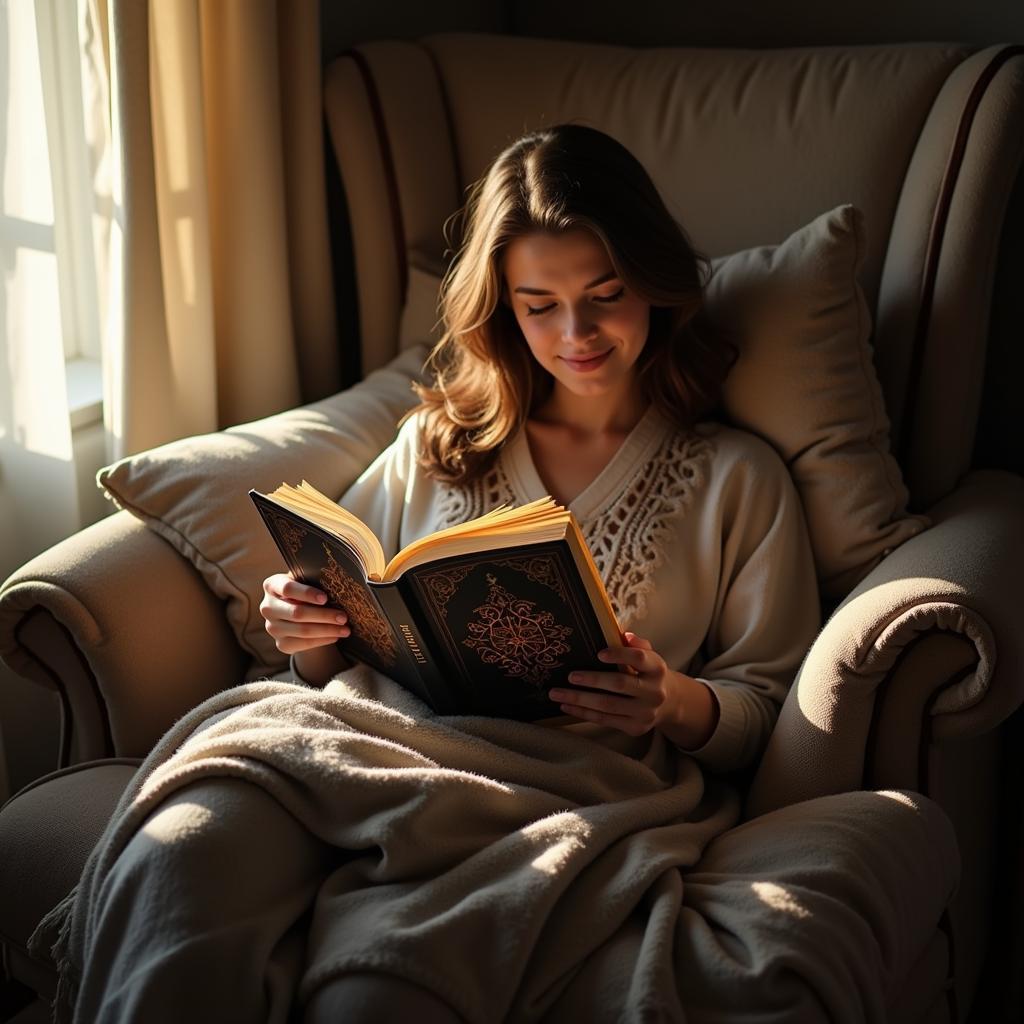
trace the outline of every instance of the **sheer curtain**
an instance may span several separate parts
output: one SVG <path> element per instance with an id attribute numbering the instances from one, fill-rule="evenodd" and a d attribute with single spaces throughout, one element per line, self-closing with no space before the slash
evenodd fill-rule
<path id="1" fill-rule="evenodd" d="M 120 211 L 110 243 L 113 288 L 119 288 L 104 343 L 104 402 L 108 457 L 112 460 L 170 440 L 267 415 L 337 390 L 340 378 L 327 231 L 320 93 L 319 6 L 314 0 L 89 0 L 97 35 L 107 39 L 115 207 Z"/>
<path id="2" fill-rule="evenodd" d="M 57 11 L 67 18 L 68 0 L 6 0 L 0 7 L 0 108 L 0 269 L 0 347 L 0 516 L 7 528 L 2 570 L 10 568 L 96 518 L 92 478 L 99 465 L 183 436 L 222 428 L 322 397 L 341 386 L 327 228 L 320 89 L 319 3 L 310 0 L 78 0 L 77 53 L 50 40 Z M 91 346 L 102 365 L 103 427 L 101 442 L 82 453 L 68 409 L 72 356 Z M 59 143 L 59 127 L 77 103 L 83 158 Z M 76 238 L 62 215 L 85 194 L 85 238 Z M 69 252 L 77 251 L 88 272 L 68 276 Z M 55 110 L 51 95 L 62 90 L 68 103 Z"/>

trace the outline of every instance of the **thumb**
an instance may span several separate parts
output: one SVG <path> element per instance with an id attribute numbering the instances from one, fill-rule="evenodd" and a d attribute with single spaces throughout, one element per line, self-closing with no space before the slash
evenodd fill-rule
<path id="1" fill-rule="evenodd" d="M 647 640 L 630 631 L 625 631 L 624 636 L 628 646 L 649 650 L 653 650 L 652 644 Z"/>

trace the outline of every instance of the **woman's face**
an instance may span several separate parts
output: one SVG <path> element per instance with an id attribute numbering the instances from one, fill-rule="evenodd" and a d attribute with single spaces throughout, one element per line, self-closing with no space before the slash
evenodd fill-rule
<path id="1" fill-rule="evenodd" d="M 504 273 L 507 297 L 533 356 L 556 380 L 574 394 L 594 396 L 623 394 L 633 380 L 633 367 L 647 340 L 651 305 L 630 291 L 618 276 L 601 241 L 587 229 L 575 229 L 559 235 L 539 233 L 518 237 L 505 248 Z"/>

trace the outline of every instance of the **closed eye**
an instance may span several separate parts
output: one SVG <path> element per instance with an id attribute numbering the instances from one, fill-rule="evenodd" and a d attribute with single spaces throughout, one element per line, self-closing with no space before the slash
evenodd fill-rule
<path id="1" fill-rule="evenodd" d="M 622 298 L 624 291 L 624 285 L 616 292 L 607 296 L 592 296 L 594 302 L 606 304 L 615 302 Z M 532 316 L 544 314 L 554 308 L 557 303 L 550 303 L 541 307 L 534 307 L 527 305 L 527 315 Z"/>

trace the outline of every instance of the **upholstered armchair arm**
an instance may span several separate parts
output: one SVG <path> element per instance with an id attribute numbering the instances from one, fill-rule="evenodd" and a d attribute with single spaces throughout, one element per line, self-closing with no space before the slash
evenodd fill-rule
<path id="1" fill-rule="evenodd" d="M 1024 478 L 1000 471 L 978 471 L 928 513 L 934 525 L 908 541 L 882 561 L 837 608 L 811 647 L 782 711 L 750 791 L 747 812 L 751 817 L 780 806 L 828 793 L 908 784 L 917 789 L 931 748 L 951 739 L 968 740 L 993 730 L 1024 701 L 1024 637 L 1019 618 L 1021 582 L 1024 577 Z"/>
<path id="2" fill-rule="evenodd" d="M 0 588 L 0 656 L 14 672 L 60 694 L 62 721 L 59 766 L 111 756 L 144 756 L 175 719 L 243 673 L 246 658 L 228 626 L 221 605 L 189 562 L 137 519 L 122 510 L 45 551 L 15 572 Z"/>

